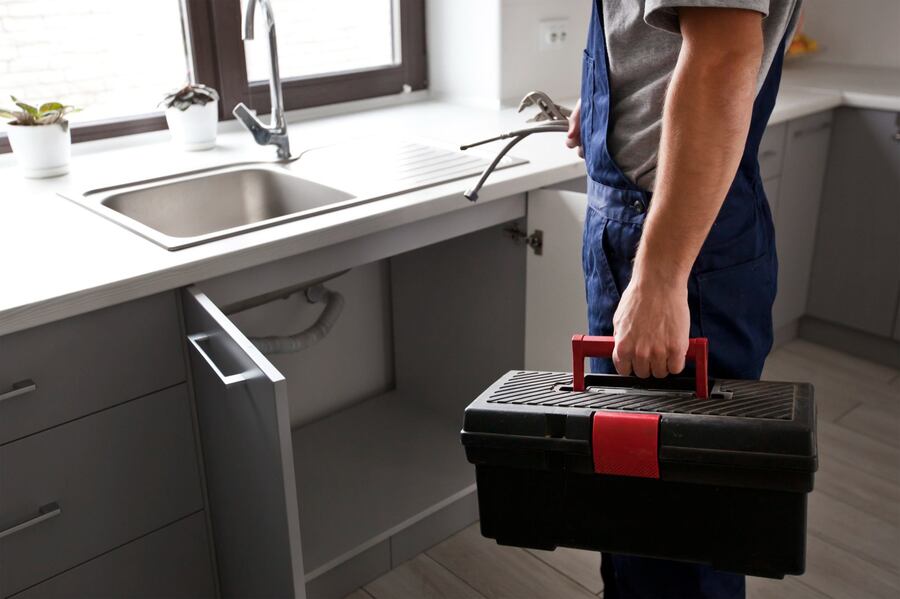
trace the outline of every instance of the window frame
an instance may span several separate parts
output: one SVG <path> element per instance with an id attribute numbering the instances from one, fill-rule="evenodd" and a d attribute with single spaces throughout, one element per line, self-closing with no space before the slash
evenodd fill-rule
<path id="1" fill-rule="evenodd" d="M 219 120 L 233 119 L 232 110 L 237 103 L 244 102 L 262 114 L 270 112 L 269 81 L 252 84 L 248 82 L 243 43 L 241 38 L 242 20 L 240 0 L 183 0 L 185 25 L 188 31 L 188 51 L 193 63 L 195 80 L 215 88 L 220 93 Z M 401 62 L 397 65 L 283 81 L 283 92 L 286 110 L 291 110 L 426 89 L 425 0 L 395 0 L 400 11 L 400 32 Z M 73 143 L 161 130 L 167 127 L 164 115 L 145 114 L 71 125 Z M 11 152 L 7 135 L 0 132 L 0 154 Z"/>

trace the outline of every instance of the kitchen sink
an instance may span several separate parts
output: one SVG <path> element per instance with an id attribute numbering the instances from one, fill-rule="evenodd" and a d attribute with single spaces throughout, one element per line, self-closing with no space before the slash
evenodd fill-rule
<path id="1" fill-rule="evenodd" d="M 168 250 L 173 251 L 271 226 L 318 215 L 479 174 L 489 161 L 484 157 L 417 141 L 364 138 L 310 150 L 291 160 L 268 163 L 243 163 L 97 189 L 64 197 L 138 234 Z M 524 164 L 524 160 L 506 157 L 499 168 Z"/>
<path id="2" fill-rule="evenodd" d="M 103 205 L 171 237 L 196 237 L 308 211 L 351 199 L 350 194 L 267 168 L 246 167 L 114 193 L 102 200 Z"/>
<path id="3" fill-rule="evenodd" d="M 340 208 L 361 201 L 350 193 L 311 181 L 294 174 L 277 164 L 253 164 L 227 167 L 145 182 L 90 191 L 73 200 L 126 227 L 169 250 L 175 250 L 292 220 L 303 218 Z"/>

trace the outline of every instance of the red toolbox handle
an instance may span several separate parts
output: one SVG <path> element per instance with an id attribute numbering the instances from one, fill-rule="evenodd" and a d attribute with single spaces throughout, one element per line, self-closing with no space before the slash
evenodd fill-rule
<path id="1" fill-rule="evenodd" d="M 598 336 L 590 336 L 579 334 L 572 337 L 573 360 L 573 391 L 585 391 L 584 361 L 586 357 L 612 358 L 614 346 L 614 337 Z M 695 361 L 696 393 L 698 398 L 706 399 L 709 395 L 708 388 L 708 340 L 704 338 L 691 338 L 685 358 Z"/>

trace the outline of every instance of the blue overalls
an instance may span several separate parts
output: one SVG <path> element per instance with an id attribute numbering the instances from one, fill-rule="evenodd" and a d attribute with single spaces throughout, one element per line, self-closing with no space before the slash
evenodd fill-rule
<path id="1" fill-rule="evenodd" d="M 688 299 L 691 318 L 690 336 L 709 338 L 709 376 L 717 378 L 758 379 L 773 341 L 771 310 L 776 291 L 777 267 L 772 218 L 762 186 L 757 157 L 759 144 L 774 105 L 780 79 L 784 44 L 783 40 L 755 102 L 750 128 L 739 169 L 716 220 L 692 268 L 688 285 Z M 583 65 L 581 113 L 581 135 L 588 175 L 588 206 L 584 232 L 583 255 L 590 335 L 613 335 L 612 319 L 622 292 L 630 281 L 633 262 L 652 195 L 627 179 L 610 155 L 607 145 L 610 116 L 610 90 L 607 53 L 600 0 L 595 0 Z M 604 599 L 649 598 L 744 598 L 745 592 L 744 576 L 716 571 L 706 566 L 621 555 L 604 554 L 601 569 L 605 585 Z M 594 372 L 615 372 L 610 359 L 591 359 Z M 660 517 L 678 517 L 666 512 L 665 506 L 660 506 Z"/>

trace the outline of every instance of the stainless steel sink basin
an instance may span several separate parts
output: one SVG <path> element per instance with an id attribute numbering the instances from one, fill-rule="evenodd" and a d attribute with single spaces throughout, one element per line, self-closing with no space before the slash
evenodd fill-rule
<path id="1" fill-rule="evenodd" d="M 430 144 L 400 139 L 365 138 L 310 150 L 291 160 L 269 163 L 238 164 L 104 188 L 63 196 L 171 251 L 177 250 L 275 225 L 318 215 L 479 174 L 489 161 L 485 158 Z M 524 160 L 507 157 L 500 168 L 523 164 Z"/>
<path id="2" fill-rule="evenodd" d="M 74 200 L 170 250 L 175 250 L 226 237 L 290 220 L 294 220 L 337 209 L 356 202 L 356 198 L 349 193 L 302 178 L 276 164 L 254 164 L 215 169 L 138 184 L 93 190 Z"/>

